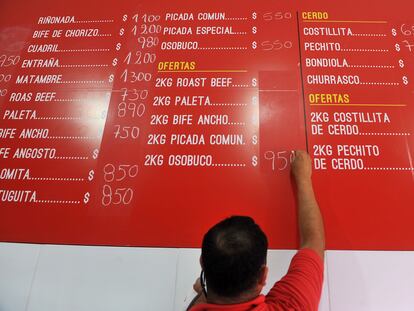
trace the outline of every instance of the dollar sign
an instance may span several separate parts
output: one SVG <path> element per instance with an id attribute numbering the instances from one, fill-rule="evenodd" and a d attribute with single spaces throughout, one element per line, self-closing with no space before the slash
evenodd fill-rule
<path id="1" fill-rule="evenodd" d="M 123 36 L 125 31 L 124 28 L 121 28 L 119 34 L 121 36 Z"/>
<path id="2" fill-rule="evenodd" d="M 121 48 L 122 44 L 121 43 L 117 43 L 116 48 L 116 49 L 118 52 Z"/>
<path id="3" fill-rule="evenodd" d="M 257 164 L 258 160 L 257 156 L 253 156 L 252 159 L 252 164 L 255 168 L 256 167 L 258 163 Z"/>
<path id="4" fill-rule="evenodd" d="M 257 48 L 257 43 L 255 40 L 252 44 L 252 48 L 255 49 Z"/>
<path id="5" fill-rule="evenodd" d="M 405 75 L 403 78 L 403 81 L 404 85 L 408 85 L 408 79 Z"/>
<path id="6" fill-rule="evenodd" d="M 257 80 L 258 79 L 254 78 L 252 80 L 252 86 L 255 87 L 257 86 Z"/>
<path id="7" fill-rule="evenodd" d="M 255 12 L 252 13 L 252 18 L 255 20 L 257 17 L 257 13 Z"/>
<path id="8" fill-rule="evenodd" d="M 86 194 L 85 192 L 84 199 L 83 200 L 86 205 L 89 201 L 90 199 L 90 194 L 88 191 Z"/>
<path id="9" fill-rule="evenodd" d="M 94 170 L 90 170 L 88 176 L 88 180 L 91 181 L 94 179 Z"/>
<path id="10" fill-rule="evenodd" d="M 254 96 L 252 98 L 252 103 L 253 105 L 257 105 L 257 98 L 258 97 Z"/>
<path id="11" fill-rule="evenodd" d="M 97 149 L 96 148 L 93 152 L 93 159 L 97 159 L 99 154 L 99 150 Z"/>
<path id="12" fill-rule="evenodd" d="M 118 62 L 118 59 L 116 58 L 114 58 L 112 64 L 114 66 L 116 66 Z"/>
<path id="13" fill-rule="evenodd" d="M 393 36 L 397 36 L 397 32 L 396 29 L 392 29 L 392 34 Z"/>
<path id="14" fill-rule="evenodd" d="M 257 33 L 257 27 L 253 27 L 252 29 L 252 33 L 255 34 Z"/>
<path id="15" fill-rule="evenodd" d="M 258 141 L 258 139 L 257 135 L 255 135 L 252 137 L 252 141 L 253 145 L 257 145 Z"/>
<path id="16" fill-rule="evenodd" d="M 114 78 L 114 74 L 111 74 L 108 79 L 108 80 L 110 83 L 113 82 Z"/>
<path id="17" fill-rule="evenodd" d="M 125 16 L 124 14 L 122 19 L 124 22 L 127 21 L 128 15 L 125 14 Z"/>
<path id="18" fill-rule="evenodd" d="M 400 52 L 398 51 L 400 51 L 400 46 L 401 45 L 397 44 L 395 46 L 396 51 Z"/>
<path id="19" fill-rule="evenodd" d="M 399 60 L 399 65 L 402 69 L 403 67 L 404 69 L 405 65 L 403 60 Z"/>

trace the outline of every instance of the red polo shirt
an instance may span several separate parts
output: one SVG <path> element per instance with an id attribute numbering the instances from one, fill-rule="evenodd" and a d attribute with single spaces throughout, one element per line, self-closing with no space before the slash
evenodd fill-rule
<path id="1" fill-rule="evenodd" d="M 200 304 L 193 307 L 190 311 L 210 311 L 221 310 L 244 311 L 292 311 L 297 310 L 310 311 L 314 311 L 318 310 L 323 281 L 323 261 L 317 253 L 309 249 L 304 249 L 297 252 L 291 262 L 288 272 L 281 280 L 276 283 L 266 296 L 261 295 L 251 301 L 245 303 L 229 305 Z"/>

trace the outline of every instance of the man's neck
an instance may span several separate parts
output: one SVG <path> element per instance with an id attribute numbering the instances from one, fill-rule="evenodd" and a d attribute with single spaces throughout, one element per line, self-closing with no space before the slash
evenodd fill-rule
<path id="1" fill-rule="evenodd" d="M 247 302 L 252 300 L 256 298 L 259 294 L 255 293 L 251 293 L 251 292 L 243 294 L 237 297 L 233 298 L 222 297 L 217 295 L 213 292 L 209 291 L 208 294 L 207 302 L 213 304 L 225 305 L 230 304 L 238 304 Z"/>

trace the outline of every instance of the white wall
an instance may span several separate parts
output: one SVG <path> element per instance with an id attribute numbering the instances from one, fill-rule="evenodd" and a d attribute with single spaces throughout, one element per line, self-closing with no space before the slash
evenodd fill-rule
<path id="1" fill-rule="evenodd" d="M 89 311 L 93 310 L 152 311 L 182 311 L 192 296 L 192 285 L 200 272 L 198 262 L 200 251 L 196 249 L 168 249 L 66 246 L 0 243 L 0 311 Z M 403 311 L 414 310 L 414 252 L 354 252 L 328 251 L 326 258 L 325 284 L 320 307 L 320 311 L 364 310 L 387 311 L 394 310 Z M 268 261 L 270 269 L 268 287 L 285 274 L 294 251 L 270 251 Z"/>

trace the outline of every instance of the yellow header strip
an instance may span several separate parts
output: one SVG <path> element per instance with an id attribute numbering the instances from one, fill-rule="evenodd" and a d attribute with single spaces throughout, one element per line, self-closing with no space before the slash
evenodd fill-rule
<path id="1" fill-rule="evenodd" d="M 310 104 L 310 106 L 352 106 L 371 107 L 404 107 L 408 105 L 403 104 Z"/>
<path id="2" fill-rule="evenodd" d="M 317 22 L 335 23 L 357 23 L 374 24 L 386 24 L 389 22 L 385 21 L 355 21 L 337 20 L 302 20 L 302 22 L 319 23 Z"/>
<path id="3" fill-rule="evenodd" d="M 249 71 L 245 70 L 174 70 L 168 71 L 161 70 L 163 71 L 157 71 L 160 73 L 183 73 L 187 72 L 194 73 L 245 73 Z"/>

